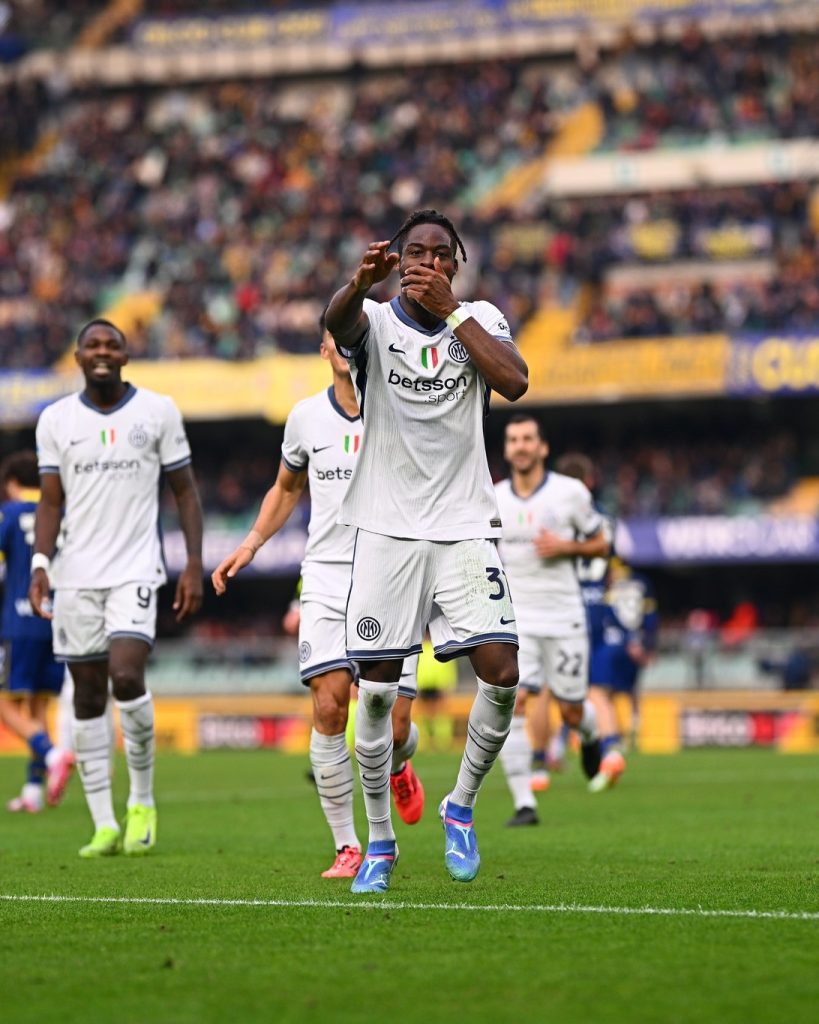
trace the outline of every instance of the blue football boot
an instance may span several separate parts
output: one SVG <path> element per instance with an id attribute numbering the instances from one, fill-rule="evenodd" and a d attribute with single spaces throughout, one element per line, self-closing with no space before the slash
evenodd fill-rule
<path id="1" fill-rule="evenodd" d="M 450 875 L 455 881 L 470 882 L 477 876 L 480 865 L 480 856 L 473 824 L 473 808 L 456 805 L 447 797 L 442 802 L 439 809 L 445 831 L 445 864 Z"/>
<path id="2" fill-rule="evenodd" d="M 370 842 L 365 856 L 351 887 L 351 893 L 385 893 L 389 888 L 391 873 L 398 861 L 398 848 L 395 840 L 383 840 Z"/>

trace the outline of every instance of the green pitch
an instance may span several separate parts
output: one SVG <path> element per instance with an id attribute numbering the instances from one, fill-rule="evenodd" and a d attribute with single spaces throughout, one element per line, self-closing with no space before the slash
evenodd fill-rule
<path id="1" fill-rule="evenodd" d="M 263 753 L 161 756 L 158 767 L 159 843 L 153 856 L 82 862 L 75 853 L 92 831 L 76 778 L 62 807 L 35 817 L 0 814 L 0 895 L 64 897 L 58 901 L 0 900 L 0 1018 L 4 1023 L 64 1021 L 169 1022 L 453 1022 L 542 1020 L 551 1024 L 815 1021 L 819 999 L 819 759 L 758 752 L 691 753 L 665 758 L 635 757 L 618 789 L 595 797 L 587 795 L 576 763 L 541 800 L 541 827 L 514 831 L 502 827 L 511 810 L 499 769 L 481 793 L 476 820 L 483 860 L 480 876 L 472 885 L 455 884 L 445 875 L 437 803 L 454 778 L 456 759 L 418 756 L 415 763 L 428 791 L 423 822 L 399 831 L 401 859 L 386 897 L 352 898 L 348 884 L 318 877 L 333 858 L 314 791 L 305 778 L 306 759 Z M 0 791 L 4 799 L 18 789 L 23 762 L 0 758 Z M 124 763 L 117 764 L 117 807 L 124 806 Z"/>

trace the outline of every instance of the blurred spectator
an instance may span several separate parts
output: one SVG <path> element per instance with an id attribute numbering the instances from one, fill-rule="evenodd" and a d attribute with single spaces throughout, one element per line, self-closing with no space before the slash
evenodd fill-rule
<path id="1" fill-rule="evenodd" d="M 243 359 L 278 350 L 314 352 L 315 324 L 324 302 L 371 238 L 391 233 L 409 209 L 426 204 L 445 208 L 462 230 L 470 257 L 460 276 L 462 287 L 503 307 L 515 331 L 549 295 L 566 302 L 583 282 L 599 288 L 611 263 L 763 257 L 772 262 L 763 282 L 719 285 L 704 279 L 668 292 L 643 286 L 610 299 L 600 293 L 578 338 L 587 341 L 722 329 L 814 329 L 819 317 L 816 241 L 804 218 L 809 194 L 805 186 L 725 190 L 628 200 L 550 201 L 523 212 L 481 213 L 481 199 L 513 167 L 543 154 L 564 113 L 591 98 L 600 98 L 607 122 L 606 145 L 641 146 L 749 136 L 814 135 L 819 131 L 815 37 L 778 35 L 706 41 L 691 29 L 682 46 L 626 44 L 609 56 L 472 63 L 281 82 L 226 82 L 190 87 L 87 92 L 64 103 L 53 123 L 58 143 L 16 180 L 0 214 L 0 358 L 7 367 L 47 366 L 66 348 L 78 324 L 129 292 L 158 293 L 163 313 L 140 333 L 138 356 Z M 33 134 L 35 117 L 2 118 L 5 132 Z M 157 13 L 180 13 L 193 6 L 181 0 L 149 5 Z"/>

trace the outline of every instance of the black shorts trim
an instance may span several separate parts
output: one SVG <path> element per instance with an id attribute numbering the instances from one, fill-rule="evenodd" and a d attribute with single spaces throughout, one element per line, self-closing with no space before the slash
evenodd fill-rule
<path id="1" fill-rule="evenodd" d="M 507 643 L 519 648 L 518 634 L 509 632 L 494 632 L 476 635 L 464 641 L 451 641 L 434 649 L 435 656 L 438 661 L 445 662 L 467 653 L 476 647 L 489 643 Z"/>
<path id="2" fill-rule="evenodd" d="M 402 649 L 384 649 L 379 651 L 347 649 L 347 655 L 351 660 L 362 661 L 395 660 L 403 659 L 421 653 L 422 649 L 422 644 L 415 644 L 410 647 Z"/>
<path id="3" fill-rule="evenodd" d="M 310 681 L 319 675 L 325 674 L 336 669 L 344 669 L 350 672 L 351 676 L 355 679 L 356 675 L 355 667 L 350 659 L 337 659 L 313 666 L 303 671 L 300 670 L 300 678 L 303 685 L 308 685 Z"/>
<path id="4" fill-rule="evenodd" d="M 135 631 L 117 631 L 109 634 L 108 640 L 112 640 L 122 638 L 135 639 L 143 641 L 152 649 L 155 645 L 155 640 L 149 636 Z"/>

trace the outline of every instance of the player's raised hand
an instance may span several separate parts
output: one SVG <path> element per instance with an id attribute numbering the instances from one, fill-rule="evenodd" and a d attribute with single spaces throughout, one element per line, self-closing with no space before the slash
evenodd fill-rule
<path id="1" fill-rule="evenodd" d="M 444 272 L 440 259 L 435 256 L 433 268 L 417 264 L 406 270 L 401 279 L 401 286 L 408 298 L 412 299 L 443 320 L 459 306 L 453 294 L 449 277 Z"/>
<path id="2" fill-rule="evenodd" d="M 28 596 L 33 611 L 38 617 L 48 620 L 53 620 L 53 615 L 50 604 L 50 585 L 46 571 L 38 567 L 32 574 Z"/>
<path id="3" fill-rule="evenodd" d="M 375 284 L 385 280 L 398 265 L 400 258 L 398 253 L 387 253 L 390 243 L 389 241 L 371 242 L 351 282 L 359 292 L 366 292 Z"/>
<path id="4" fill-rule="evenodd" d="M 195 614 L 201 606 L 203 597 L 203 590 L 201 564 L 193 564 L 189 563 L 180 575 L 176 588 L 173 608 L 176 613 L 176 621 L 180 621 L 190 614 Z"/>
<path id="5" fill-rule="evenodd" d="M 251 548 L 241 545 L 222 561 L 212 574 L 211 579 L 216 594 L 221 596 L 226 591 L 228 579 L 235 577 L 238 572 L 252 561 L 255 552 Z"/>

